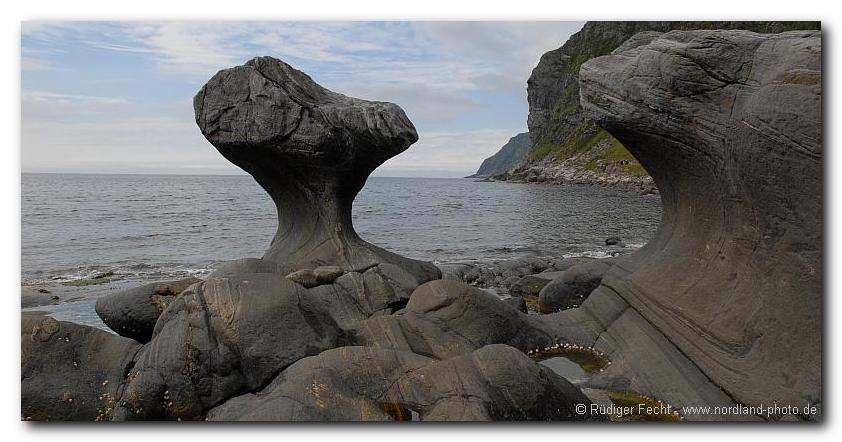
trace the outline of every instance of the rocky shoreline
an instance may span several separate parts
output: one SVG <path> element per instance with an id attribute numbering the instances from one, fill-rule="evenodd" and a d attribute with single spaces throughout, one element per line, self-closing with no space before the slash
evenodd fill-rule
<path id="1" fill-rule="evenodd" d="M 626 174 L 609 164 L 599 165 L 599 169 L 590 170 L 583 168 L 579 165 L 581 159 L 577 157 L 558 162 L 554 157 L 547 157 L 535 163 L 520 166 L 504 173 L 488 178 L 492 181 L 519 183 L 537 183 L 557 185 L 567 185 L 571 184 L 584 185 L 592 185 L 624 191 L 629 191 L 645 195 L 652 194 L 658 194 L 658 189 L 653 179 L 649 176 L 638 176 Z"/>
<path id="2" fill-rule="evenodd" d="M 226 158 L 252 175 L 275 201 L 280 226 L 265 256 L 228 262 L 203 279 L 152 284 L 99 299 L 96 311 L 116 334 L 34 313 L 22 317 L 22 419 L 33 420 L 389 421 L 821 420 L 822 201 L 821 86 L 821 34 L 815 30 L 763 35 L 745 31 L 684 31 L 646 34 L 611 55 L 587 61 L 581 68 L 581 100 L 588 117 L 621 141 L 655 179 L 665 212 L 656 238 L 628 255 L 619 238 L 605 239 L 619 254 L 607 259 L 531 258 L 480 265 L 457 264 L 442 266 L 403 257 L 360 239 L 351 221 L 351 204 L 373 169 L 408 148 L 418 137 L 414 127 L 398 105 L 354 99 L 328 90 L 282 61 L 265 56 L 215 74 L 193 99 L 196 122 L 205 138 Z M 739 413 L 740 406 L 785 404 L 799 411 L 767 415 Z M 597 404 L 634 407 L 665 407 L 671 411 L 618 416 Z M 550 367 L 567 362 L 588 373 L 582 380 Z M 718 407 L 714 413 L 696 414 L 688 411 L 697 406 Z M 508 298 L 488 292 L 505 288 Z"/>

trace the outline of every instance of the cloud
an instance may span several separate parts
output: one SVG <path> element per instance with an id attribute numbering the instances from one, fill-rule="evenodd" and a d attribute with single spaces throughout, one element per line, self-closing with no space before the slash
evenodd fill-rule
<path id="1" fill-rule="evenodd" d="M 44 71 L 53 70 L 56 68 L 47 60 L 25 56 L 21 56 L 21 69 L 31 71 Z"/>
<path id="2" fill-rule="evenodd" d="M 582 23 L 559 22 L 177 22 L 24 22 L 22 26 L 22 69 L 30 71 L 50 69 L 67 71 L 68 77 L 28 75 L 22 93 L 24 167 L 60 167 L 63 161 L 74 170 L 88 167 L 145 168 L 163 164 L 192 169 L 204 167 L 237 172 L 199 135 L 192 118 L 191 96 L 200 85 L 218 70 L 242 63 L 257 55 L 273 55 L 304 71 L 326 87 L 359 98 L 399 103 L 418 127 L 421 140 L 407 152 L 389 162 L 377 173 L 458 176 L 472 173 L 483 161 L 526 125 L 525 81 L 542 53 L 559 47 Z M 109 84 L 114 95 L 101 94 L 98 84 Z"/>
<path id="3" fill-rule="evenodd" d="M 109 118 L 121 113 L 130 111 L 132 102 L 127 98 L 114 96 L 97 96 L 57 93 L 38 90 L 23 90 L 21 96 L 21 103 L 22 121 L 27 122 L 53 122 L 82 123 L 96 119 Z"/>
<path id="4" fill-rule="evenodd" d="M 22 141 L 24 145 L 40 146 L 37 150 L 23 148 L 22 155 L 23 170 L 29 172 L 43 172 L 66 171 L 90 173 L 202 173 L 239 173 L 239 169 L 228 162 L 202 137 L 195 125 L 188 121 L 167 117 L 127 117 L 94 122 L 80 123 L 24 120 L 22 126 Z"/>

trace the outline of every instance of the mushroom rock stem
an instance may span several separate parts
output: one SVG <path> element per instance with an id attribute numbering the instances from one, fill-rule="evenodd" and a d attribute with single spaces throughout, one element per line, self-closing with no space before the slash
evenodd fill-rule
<path id="1" fill-rule="evenodd" d="M 660 190 L 665 213 L 655 238 L 635 256 L 621 262 L 604 277 L 601 289 L 616 292 L 733 399 L 747 405 L 775 403 L 803 407 L 821 402 L 822 298 L 822 97 L 821 32 L 801 31 L 765 35 L 744 31 L 675 31 L 624 46 L 611 55 L 588 60 L 580 70 L 581 103 L 587 115 L 621 141 L 651 174 Z"/>
<path id="2" fill-rule="evenodd" d="M 279 263 L 282 272 L 325 265 L 337 265 L 348 271 L 360 271 L 382 263 L 394 264 L 411 274 L 420 283 L 440 277 L 440 272 L 433 264 L 409 259 L 384 250 L 361 239 L 354 230 L 351 217 L 353 201 L 372 171 L 388 159 L 402 152 L 418 139 L 415 128 L 400 107 L 391 103 L 361 100 L 332 92 L 314 82 L 310 77 L 279 60 L 269 57 L 257 57 L 244 65 L 220 71 L 193 98 L 196 121 L 202 133 L 224 157 L 252 175 L 271 197 L 277 206 L 279 222 L 278 230 L 264 258 Z"/>

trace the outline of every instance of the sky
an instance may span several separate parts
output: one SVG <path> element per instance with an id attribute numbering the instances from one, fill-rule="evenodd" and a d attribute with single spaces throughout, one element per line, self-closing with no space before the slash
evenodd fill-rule
<path id="1" fill-rule="evenodd" d="M 395 102 L 403 108 L 418 130 L 420 141 L 379 167 L 374 176 L 459 177 L 474 173 L 483 159 L 495 153 L 510 137 L 527 130 L 526 80 L 543 53 L 559 47 L 585 23 L 581 22 L 149 22 L 55 22 L 31 21 L 22 23 L 21 48 L 21 162 L 22 172 L 198 174 L 233 174 L 244 173 L 223 158 L 200 134 L 193 117 L 192 97 L 214 73 L 261 55 L 272 55 L 309 74 L 315 81 L 331 90 L 359 98 Z"/>

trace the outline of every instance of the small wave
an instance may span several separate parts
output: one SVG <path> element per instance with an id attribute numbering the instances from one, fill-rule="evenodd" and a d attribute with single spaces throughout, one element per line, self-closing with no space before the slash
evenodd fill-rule
<path id="1" fill-rule="evenodd" d="M 166 263 L 151 264 L 147 263 L 132 263 L 123 265 L 107 266 L 91 266 L 52 272 L 44 274 L 46 272 L 33 273 L 33 277 L 22 277 L 24 284 L 36 285 L 48 283 L 61 283 L 98 278 L 108 278 L 113 281 L 118 280 L 151 280 L 178 279 L 191 276 L 198 277 L 204 277 L 211 273 L 218 263 L 211 263 L 190 265 Z"/>

